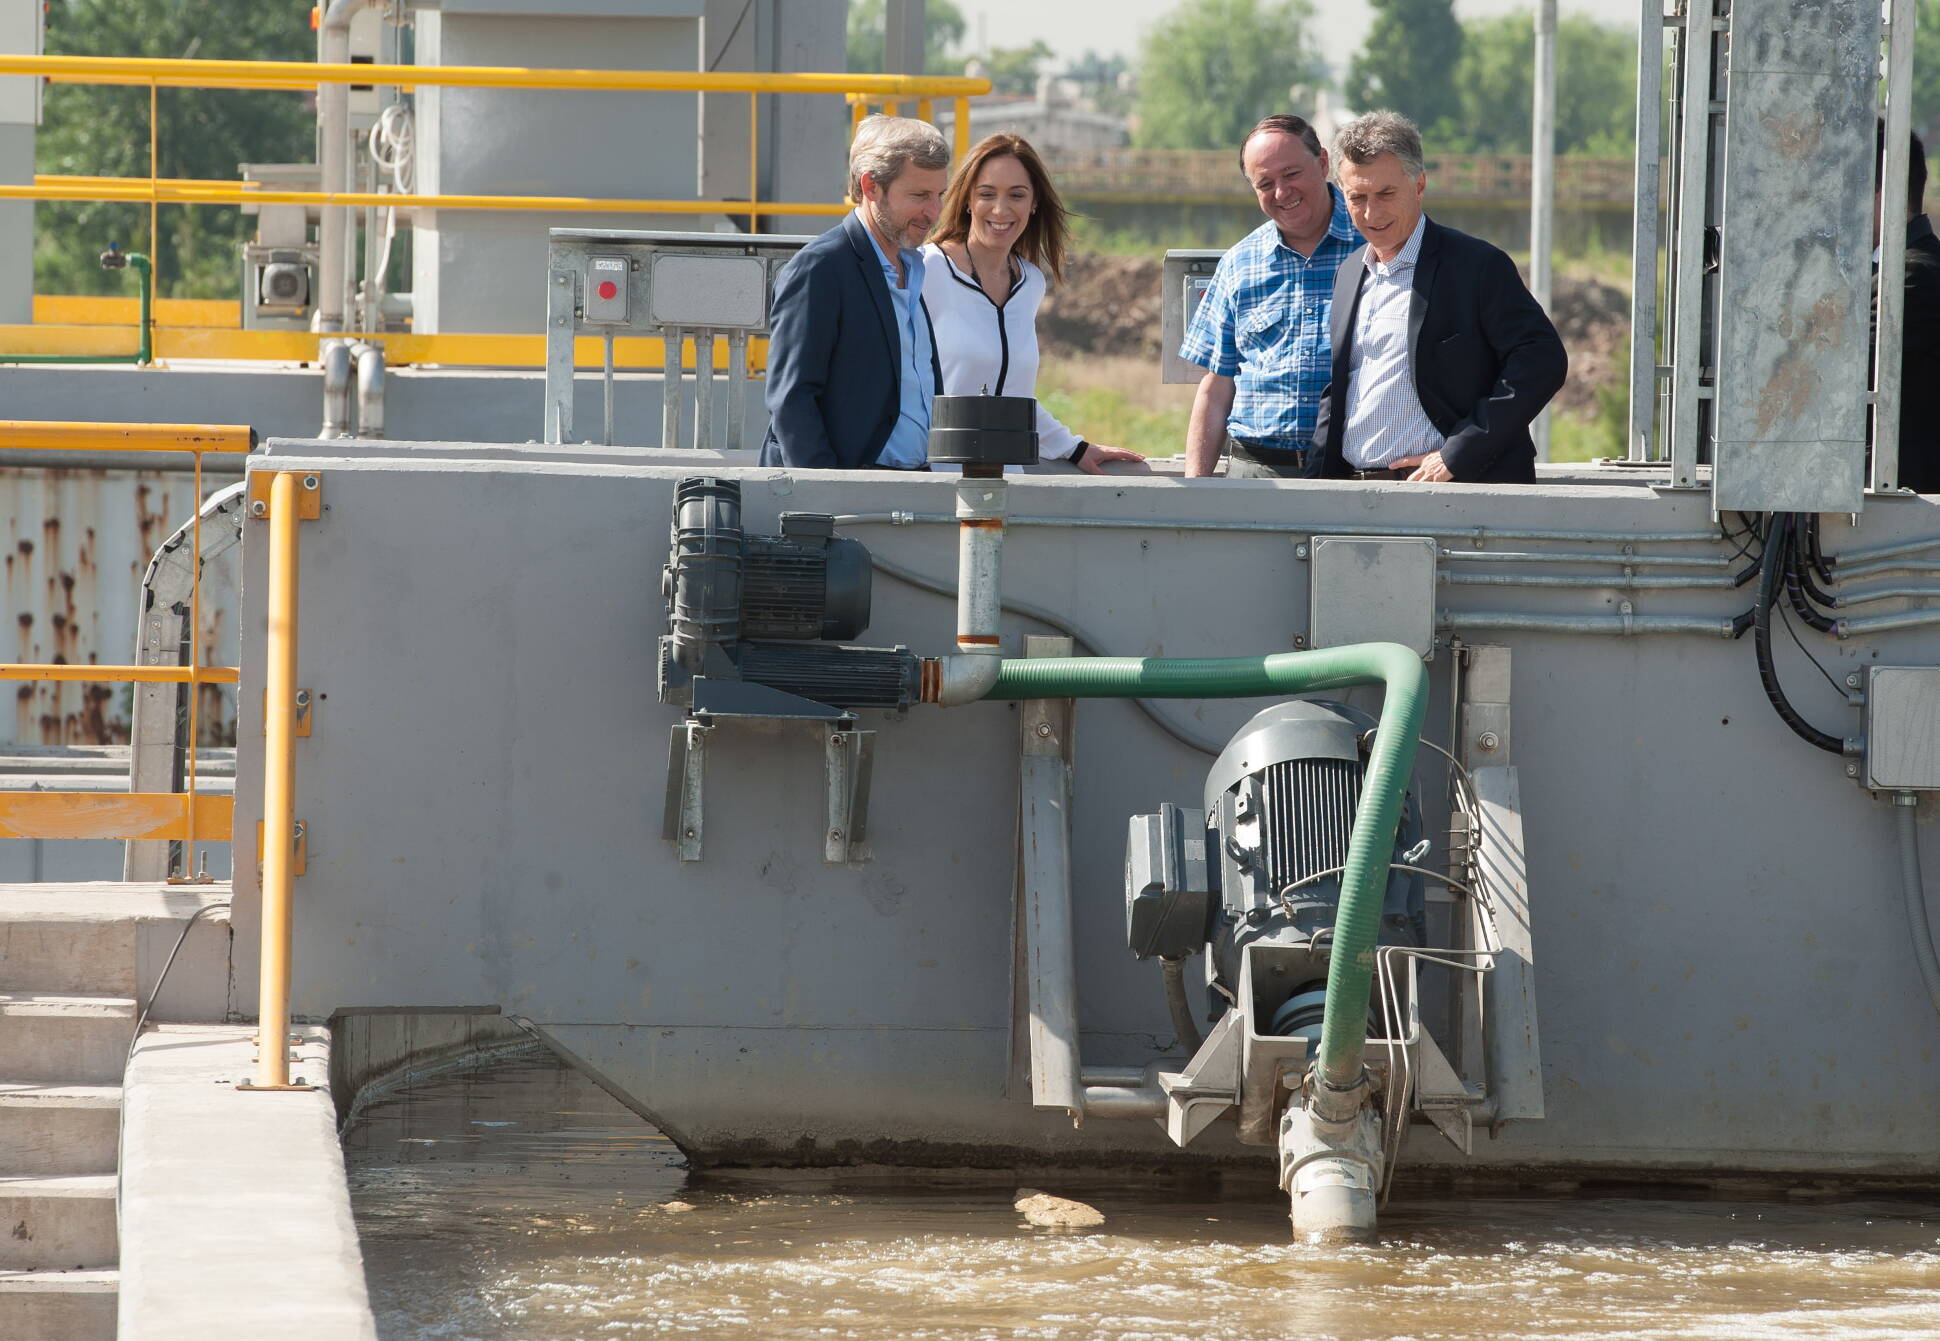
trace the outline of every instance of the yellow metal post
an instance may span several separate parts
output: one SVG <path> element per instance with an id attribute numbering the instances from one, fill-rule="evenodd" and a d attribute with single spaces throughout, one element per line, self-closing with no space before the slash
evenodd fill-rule
<path id="1" fill-rule="evenodd" d="M 266 672 L 267 692 L 264 780 L 264 835 L 261 890 L 261 946 L 257 1088 L 289 1087 L 288 1036 L 290 1008 L 292 887 L 295 828 L 293 744 L 296 688 L 298 537 L 297 476 L 279 471 L 271 481 L 268 524 L 270 534 Z"/>
<path id="2" fill-rule="evenodd" d="M 759 199 L 758 141 L 759 95 L 750 91 L 749 98 L 750 128 L 749 145 L 750 158 L 749 169 L 749 233 L 761 232 L 759 225 L 760 217 L 756 210 Z"/>
<path id="3" fill-rule="evenodd" d="M 954 157 L 960 159 L 967 154 L 971 144 L 970 133 L 969 101 L 967 97 L 958 96 L 955 100 L 955 110 L 953 127 Z"/>

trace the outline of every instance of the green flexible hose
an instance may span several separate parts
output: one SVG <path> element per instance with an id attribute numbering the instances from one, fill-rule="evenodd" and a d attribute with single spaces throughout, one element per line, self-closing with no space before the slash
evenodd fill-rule
<path id="1" fill-rule="evenodd" d="M 1427 705 L 1427 673 L 1419 656 L 1394 643 L 1369 643 L 1313 651 L 1230 658 L 1070 658 L 1006 659 L 988 698 L 1196 698 L 1278 696 L 1363 685 L 1382 685 L 1386 692 L 1360 805 L 1352 829 L 1335 928 L 1317 1070 L 1324 1082 L 1338 1091 L 1354 1087 L 1362 1078 L 1368 1004 L 1391 853 Z"/>

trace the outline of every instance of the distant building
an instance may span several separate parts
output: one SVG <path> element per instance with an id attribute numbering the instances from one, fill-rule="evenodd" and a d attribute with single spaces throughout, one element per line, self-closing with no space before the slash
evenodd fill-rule
<path id="1" fill-rule="evenodd" d="M 1025 138 L 1046 158 L 1121 147 L 1129 143 L 1129 128 L 1126 118 L 1084 109 L 1060 90 L 1058 81 L 1046 75 L 1039 80 L 1036 96 L 992 94 L 970 99 L 970 139 L 972 144 L 993 133 L 1011 133 Z M 947 137 L 954 135 L 954 104 L 939 101 L 934 121 Z"/>

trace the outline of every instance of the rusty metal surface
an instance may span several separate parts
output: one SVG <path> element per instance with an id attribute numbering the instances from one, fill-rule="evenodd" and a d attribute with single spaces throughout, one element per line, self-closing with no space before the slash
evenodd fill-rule
<path id="1" fill-rule="evenodd" d="M 106 471 L 80 465 L 63 469 L 0 468 L 0 638 L 5 638 L 5 660 L 75 665 L 127 663 L 135 652 L 140 580 L 153 552 L 191 512 L 194 477 L 178 472 Z M 65 683 L 25 682 L 5 685 L 13 711 L 0 713 L 0 745 L 44 746 L 125 743 L 129 737 L 131 687 L 98 682 Z M 236 665 L 238 655 L 233 564 L 221 564 L 205 570 L 198 635 L 203 664 Z M 204 744 L 232 744 L 235 730 L 234 686 L 200 685 L 199 736 Z M 205 492 L 228 482 L 205 480 Z"/>

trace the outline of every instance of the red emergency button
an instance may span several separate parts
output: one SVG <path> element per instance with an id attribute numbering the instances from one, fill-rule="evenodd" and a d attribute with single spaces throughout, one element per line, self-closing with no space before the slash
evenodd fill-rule
<path id="1" fill-rule="evenodd" d="M 607 280 L 600 283 L 597 290 L 599 297 L 603 300 L 611 300 L 616 297 L 618 290 L 617 286 L 613 281 Z"/>

